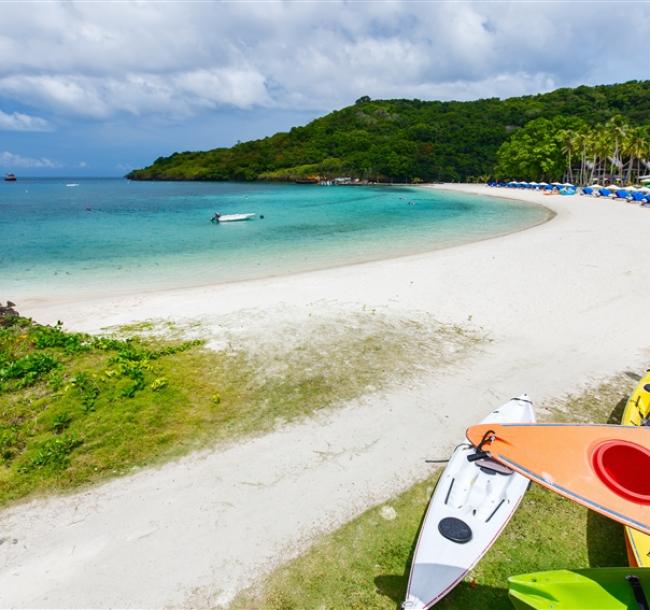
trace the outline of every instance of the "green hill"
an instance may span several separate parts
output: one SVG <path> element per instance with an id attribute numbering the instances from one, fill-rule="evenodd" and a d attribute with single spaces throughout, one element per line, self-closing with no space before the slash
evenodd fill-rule
<path id="1" fill-rule="evenodd" d="M 650 122 L 650 81 L 631 81 L 623 84 L 559 89 L 549 93 L 505 99 L 492 98 L 466 102 L 451 102 L 408 100 L 373 100 L 364 96 L 353 105 L 331 113 L 308 124 L 258 140 L 241 143 L 229 148 L 219 148 L 204 152 L 182 152 L 159 158 L 150 166 L 130 172 L 127 177 L 136 180 L 293 180 L 308 176 L 334 177 L 344 175 L 379 181 L 409 182 L 470 180 L 493 173 L 498 148 L 515 131 L 533 119 L 563 116 L 579 118 L 588 124 L 603 123 L 612 116 L 620 115 L 632 123 Z"/>

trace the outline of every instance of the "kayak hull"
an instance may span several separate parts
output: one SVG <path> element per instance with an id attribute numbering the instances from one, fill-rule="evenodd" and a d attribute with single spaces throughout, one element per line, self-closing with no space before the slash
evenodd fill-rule
<path id="1" fill-rule="evenodd" d="M 497 424 L 492 426 L 480 424 L 467 430 L 467 437 L 476 446 L 488 431 L 492 431 L 491 440 L 484 448 L 491 457 L 545 487 L 573 501 L 644 533 L 650 533 L 650 430 L 639 426 L 542 424 L 538 425 Z"/>
<path id="2" fill-rule="evenodd" d="M 622 425 L 633 425 L 640 426 L 650 415 L 650 391 L 645 388 L 650 387 L 650 372 L 648 372 L 640 381 L 627 402 L 621 421 Z M 625 527 L 625 536 L 628 559 L 631 566 L 650 567 L 650 536 L 637 531 L 629 527 Z"/>
<path id="3" fill-rule="evenodd" d="M 579 570 L 557 570 L 519 575 L 508 578 L 509 595 L 513 605 L 517 610 L 625 610 L 639 608 L 632 584 L 626 580 L 627 576 L 636 576 L 646 597 L 650 599 L 650 569 L 625 568 L 595 568 Z"/>
<path id="4" fill-rule="evenodd" d="M 414 552 L 405 602 L 402 607 L 406 610 L 420 610 L 432 607 L 456 586 L 492 545 L 514 513 L 528 486 L 528 480 L 493 462 L 469 462 L 466 458 L 476 452 L 467 442 L 456 447 L 440 478 L 429 503 Z M 490 413 L 483 422 L 508 421 L 535 422 L 533 405 L 525 394 Z M 500 471 L 491 470 L 490 465 Z"/>

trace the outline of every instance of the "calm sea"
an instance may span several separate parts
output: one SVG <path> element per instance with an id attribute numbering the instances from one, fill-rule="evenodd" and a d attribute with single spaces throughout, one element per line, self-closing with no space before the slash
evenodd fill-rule
<path id="1" fill-rule="evenodd" d="M 262 277 L 415 253 L 489 237 L 539 223 L 547 216 L 543 208 L 501 200 L 411 187 L 361 187 L 232 183 L 161 183 L 131 182 L 121 179 L 26 179 L 13 183 L 0 183 L 0 301 L 56 297 L 80 293 L 98 295 L 207 284 Z M 257 213 L 254 221 L 215 225 L 209 222 L 213 213 Z"/>

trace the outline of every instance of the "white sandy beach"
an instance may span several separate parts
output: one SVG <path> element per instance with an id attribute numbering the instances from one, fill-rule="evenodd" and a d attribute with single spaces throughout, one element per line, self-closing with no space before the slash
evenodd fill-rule
<path id="1" fill-rule="evenodd" d="M 650 365 L 650 286 L 647 280 L 650 209 L 618 202 L 467 185 L 444 185 L 449 189 L 523 199 L 546 206 L 558 214 L 549 222 L 518 233 L 425 254 L 263 280 L 73 303 L 39 303 L 18 310 L 46 324 L 62 319 L 70 329 L 95 331 L 107 326 L 148 319 L 201 320 L 208 326 L 242 311 L 271 327 L 282 311 L 303 312 L 354 305 L 381 308 L 398 313 L 427 312 L 443 323 L 471 324 L 493 340 L 468 360 L 411 385 L 396 384 L 394 388 L 248 441 L 187 456 L 181 460 L 68 496 L 22 503 L 0 512 L 0 603 L 0 607 L 126 607 L 212 606 L 227 602 L 236 592 L 306 547 L 315 535 L 331 530 L 373 505 L 386 500 L 431 472 L 424 459 L 443 456 L 462 438 L 465 427 L 509 398 L 526 391 L 540 404 L 626 369 L 639 373 Z"/>

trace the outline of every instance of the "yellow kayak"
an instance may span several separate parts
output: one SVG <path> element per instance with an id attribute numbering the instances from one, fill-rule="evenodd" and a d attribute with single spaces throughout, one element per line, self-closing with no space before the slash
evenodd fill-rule
<path id="1" fill-rule="evenodd" d="M 621 421 L 622 425 L 639 425 L 650 426 L 650 370 L 642 378 L 627 402 Z M 631 566 L 650 567 L 650 536 L 629 527 L 625 527 L 625 536 L 629 562 Z"/>

